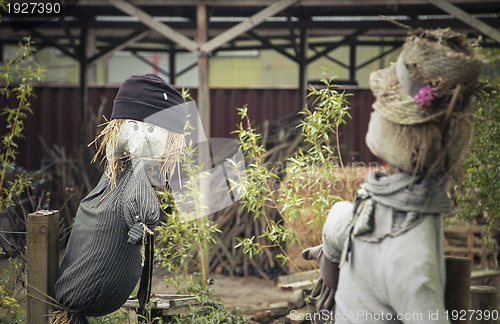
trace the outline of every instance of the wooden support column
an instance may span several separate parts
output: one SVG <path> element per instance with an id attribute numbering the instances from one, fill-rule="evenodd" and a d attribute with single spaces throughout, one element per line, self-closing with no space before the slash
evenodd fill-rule
<path id="1" fill-rule="evenodd" d="M 210 138 L 211 133 L 210 126 L 210 109 L 209 86 L 209 71 L 208 52 L 199 51 L 198 56 L 198 86 L 197 105 L 207 138 Z M 204 44 L 207 40 L 208 34 L 208 30 L 206 10 L 206 5 L 197 5 L 197 36 L 198 44 Z"/>
<path id="2" fill-rule="evenodd" d="M 170 71 L 169 78 L 170 84 L 176 84 L 176 52 L 175 47 L 173 44 L 170 46 L 169 55 L 169 73 Z"/>
<path id="3" fill-rule="evenodd" d="M 208 52 L 198 51 L 198 82 L 197 105 L 202 123 L 207 139 L 210 139 L 211 135 L 211 130 L 209 82 L 209 69 Z M 208 38 L 208 30 L 206 6 L 201 4 L 197 6 L 197 41 L 200 46 L 206 42 Z M 203 284 L 206 284 L 210 270 L 210 256 L 207 246 L 201 246 L 199 259 L 203 276 Z M 207 184 L 200 183 L 201 190 L 204 194 L 205 199 L 210 199 L 210 195 Z M 203 146 L 200 146 L 200 150 L 198 153 L 201 158 L 211 156 L 210 152 L 204 152 Z M 208 201 L 207 203 L 203 203 L 203 205 L 209 205 Z M 203 222 L 201 222 L 199 226 L 203 226 Z"/>
<path id="4" fill-rule="evenodd" d="M 88 31 L 86 27 L 82 27 L 80 34 L 79 60 L 79 90 L 80 98 L 79 111 L 79 115 L 80 129 L 85 129 L 87 102 L 88 98 L 87 75 L 88 68 L 87 59 L 87 43 Z M 80 137 L 80 141 L 84 141 L 84 139 Z"/>
<path id="5" fill-rule="evenodd" d="M 59 267 L 59 215 L 58 211 L 40 211 L 28 215 L 26 226 L 27 236 L 27 285 L 27 315 L 26 322 L 29 324 L 49 323 L 49 312 L 52 308 L 53 301 L 47 296 L 54 297 L 54 287 Z"/>
<path id="6" fill-rule="evenodd" d="M 356 46 L 355 44 L 351 44 L 350 47 L 350 57 L 349 76 L 349 80 L 353 82 L 353 84 L 356 80 Z"/>
<path id="7" fill-rule="evenodd" d="M 86 43 L 85 48 L 85 57 L 87 68 L 86 73 L 87 75 L 86 80 L 87 84 L 94 84 L 96 81 L 96 67 L 95 63 L 88 59 L 96 54 L 96 36 L 95 31 L 96 30 L 92 29 L 87 31 Z"/>
<path id="8" fill-rule="evenodd" d="M 298 98 L 298 105 L 299 103 L 298 111 L 302 110 L 305 106 L 307 97 L 306 92 L 308 84 L 307 83 L 307 68 L 308 64 L 307 53 L 308 46 L 307 29 L 304 22 L 301 22 L 300 30 L 298 58 L 299 70 Z"/>

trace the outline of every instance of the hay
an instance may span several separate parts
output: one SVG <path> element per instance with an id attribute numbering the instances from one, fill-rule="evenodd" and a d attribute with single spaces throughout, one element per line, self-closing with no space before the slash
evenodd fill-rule
<path id="1" fill-rule="evenodd" d="M 296 265 L 301 271 L 310 270 L 314 268 L 313 263 L 303 259 L 301 254 L 302 250 L 309 247 L 316 246 L 322 243 L 322 237 L 321 239 L 323 225 L 327 215 L 321 215 L 321 219 L 318 223 L 316 213 L 309 208 L 305 213 L 300 215 L 299 219 L 292 222 L 285 219 L 285 228 L 291 228 L 297 232 L 297 238 L 302 242 L 302 247 L 298 244 L 293 244 L 287 247 L 287 252 L 291 261 L 288 265 L 288 273 L 297 273 L 297 269 L 292 264 Z M 356 192 L 361 186 L 365 178 L 368 171 L 367 167 L 345 167 L 344 171 L 339 167 L 331 179 L 336 179 L 331 191 L 331 193 L 338 196 L 343 200 L 348 201 L 352 201 Z M 311 192 L 308 188 L 303 187 L 301 191 L 302 197 L 308 199 Z"/>

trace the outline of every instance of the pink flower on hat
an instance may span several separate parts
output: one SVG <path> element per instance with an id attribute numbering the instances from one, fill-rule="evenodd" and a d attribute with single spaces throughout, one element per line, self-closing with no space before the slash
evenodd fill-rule
<path id="1" fill-rule="evenodd" d="M 422 107 L 431 107 L 432 103 L 432 102 L 438 95 L 437 91 L 429 85 L 424 85 L 426 86 L 422 86 L 414 96 L 414 100 Z"/>

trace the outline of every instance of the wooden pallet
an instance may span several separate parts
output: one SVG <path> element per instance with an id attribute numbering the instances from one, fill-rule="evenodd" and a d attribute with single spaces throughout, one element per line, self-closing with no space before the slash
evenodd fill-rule
<path id="1" fill-rule="evenodd" d="M 489 268 L 496 267 L 496 254 L 494 250 L 487 246 L 485 242 L 485 231 L 484 226 L 473 224 L 462 224 L 460 225 L 455 225 L 444 228 L 445 242 L 444 241 L 446 255 L 467 257 L 474 261 L 474 268 L 483 270 Z"/>

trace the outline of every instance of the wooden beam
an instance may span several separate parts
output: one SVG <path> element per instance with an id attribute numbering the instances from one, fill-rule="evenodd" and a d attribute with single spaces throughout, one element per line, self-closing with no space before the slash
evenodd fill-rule
<path id="1" fill-rule="evenodd" d="M 101 52 L 94 55 L 88 59 L 88 63 L 92 63 L 99 60 L 107 55 L 110 55 L 115 52 L 121 50 L 125 48 L 129 45 L 137 42 L 150 34 L 150 30 L 140 30 L 135 32 L 134 32 L 123 41 L 116 44 L 111 45 L 110 47 Z"/>
<path id="2" fill-rule="evenodd" d="M 176 73 L 176 77 L 180 76 L 185 73 L 191 70 L 197 66 L 199 64 L 196 62 L 194 63 L 193 63 L 184 68 L 180 71 Z"/>
<path id="3" fill-rule="evenodd" d="M 209 53 L 213 51 L 222 45 L 232 40 L 242 34 L 250 30 L 264 21 L 268 18 L 273 16 L 298 1 L 299 0 L 280 0 L 253 15 L 244 21 L 236 25 L 224 32 L 206 42 L 201 46 L 200 50 L 205 53 Z"/>
<path id="4" fill-rule="evenodd" d="M 248 31 L 247 34 L 259 41 L 264 45 L 268 46 L 269 47 L 283 55 L 296 62 L 298 62 L 298 58 L 285 50 L 283 47 L 276 45 L 269 41 L 269 39 L 261 36 L 256 33 L 253 31 Z M 289 44 L 295 48 L 296 48 L 295 44 Z M 296 54 L 298 52 L 297 48 L 296 50 Z"/>
<path id="5" fill-rule="evenodd" d="M 428 2 L 448 13 L 484 34 L 499 43 L 500 43 L 500 32 L 482 21 L 473 17 L 466 12 L 446 0 L 428 0 Z"/>
<path id="6" fill-rule="evenodd" d="M 312 57 L 308 58 L 307 62 L 308 64 L 318 59 L 324 55 L 341 46 L 354 42 L 358 36 L 362 35 L 367 30 L 365 29 L 360 29 L 358 30 L 357 30 L 353 33 L 352 34 L 345 37 L 340 41 L 332 44 L 328 46 L 322 51 L 319 52 L 313 56 Z"/>
<path id="7" fill-rule="evenodd" d="M 76 52 L 74 48 L 72 48 L 65 46 L 50 38 L 45 36 L 35 29 L 33 29 L 29 32 L 36 37 L 41 38 L 42 42 L 47 44 L 60 50 L 68 56 L 71 57 L 76 60 L 80 60 L 79 54 L 77 53 Z"/>
<path id="8" fill-rule="evenodd" d="M 401 47 L 397 46 L 393 46 L 392 48 L 364 62 L 357 66 L 356 65 L 356 69 L 360 69 L 370 64 L 375 61 L 380 59 L 398 49 L 399 48 Z"/>
<path id="9" fill-rule="evenodd" d="M 115 7 L 131 16 L 137 17 L 143 24 L 149 27 L 168 39 L 191 52 L 198 52 L 198 44 L 189 38 L 178 32 L 165 24 L 155 20 L 154 18 L 145 12 L 130 3 L 123 0 L 107 0 Z"/>
<path id="10" fill-rule="evenodd" d="M 328 54 L 323 54 L 323 57 L 327 58 L 329 60 L 339 65 L 344 68 L 348 69 L 349 67 L 349 65 L 333 57 L 327 53 Z M 324 44 L 312 44 L 310 43 L 308 47 L 316 53 L 317 53 L 321 52 L 315 47 L 321 46 L 322 47 L 327 46 Z"/>
<path id="11" fill-rule="evenodd" d="M 167 5 L 172 6 L 192 6 L 200 4 L 204 4 L 210 6 L 234 6 L 238 7 L 265 6 L 270 5 L 277 0 L 131 0 L 130 2 L 137 6 L 144 5 L 156 5 L 163 6 Z M 300 0 L 298 5 L 306 7 L 317 6 L 380 6 L 397 5 L 401 6 L 406 5 L 417 5 L 426 4 L 428 0 L 342 0 Z M 105 6 L 107 2 L 100 0 L 78 0 L 78 6 Z M 494 3 L 499 0 L 453 0 L 454 3 Z"/>
<path id="12" fill-rule="evenodd" d="M 150 66 L 154 69 L 156 69 L 163 74 L 168 77 L 170 77 L 171 74 L 157 65 L 140 55 L 135 51 L 131 51 L 132 55 L 140 60 L 146 64 Z"/>

